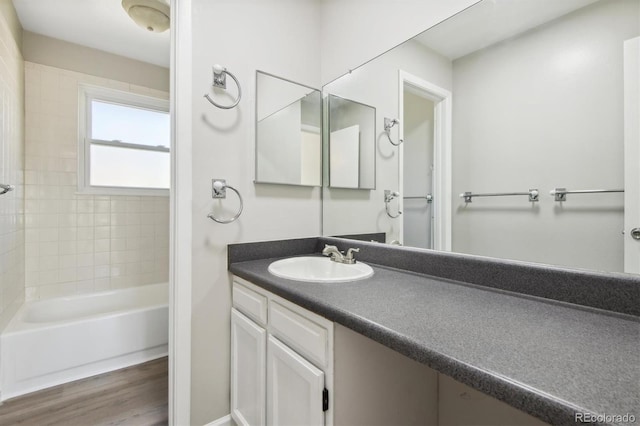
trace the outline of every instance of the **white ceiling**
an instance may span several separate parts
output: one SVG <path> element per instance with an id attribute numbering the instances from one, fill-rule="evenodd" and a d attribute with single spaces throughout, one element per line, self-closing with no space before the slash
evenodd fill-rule
<path id="1" fill-rule="evenodd" d="M 25 30 L 77 44 L 169 68 L 170 44 L 170 30 L 161 33 L 152 33 L 138 26 L 130 18 L 121 6 L 121 0 L 13 0 L 20 22 Z"/>
<path id="2" fill-rule="evenodd" d="M 450 19 L 426 31 L 414 39 L 433 50 L 453 60 L 521 33 L 595 2 L 599 0 L 485 0 Z"/>

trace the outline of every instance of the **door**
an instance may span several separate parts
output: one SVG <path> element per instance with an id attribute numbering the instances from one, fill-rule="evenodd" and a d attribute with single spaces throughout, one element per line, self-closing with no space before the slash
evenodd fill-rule
<path id="1" fill-rule="evenodd" d="M 640 274 L 640 37 L 625 41 L 624 46 L 624 127 L 625 189 L 624 216 L 624 272 Z"/>
<path id="2" fill-rule="evenodd" d="M 403 198 L 399 209 L 406 215 L 408 207 L 418 206 L 419 210 L 414 210 L 423 216 L 412 215 L 414 219 L 421 222 L 422 234 L 413 231 L 411 223 L 400 221 L 400 239 L 402 244 L 432 248 L 438 250 L 451 251 L 451 236 L 452 206 L 451 185 L 452 93 L 409 73 L 399 69 L 399 116 L 401 120 L 398 138 L 406 140 L 399 146 L 399 190 Z M 428 119 L 428 123 L 422 123 L 422 133 L 429 132 L 430 143 L 425 140 L 423 146 L 411 146 L 406 134 L 405 121 L 410 120 L 410 111 L 405 112 L 405 93 L 410 93 L 428 102 L 415 110 Z M 404 167 L 410 167 L 420 172 L 415 181 L 410 170 L 405 173 Z M 410 240 L 417 236 L 420 242 Z M 424 159 L 421 165 L 419 159 Z"/>
<path id="3" fill-rule="evenodd" d="M 267 424 L 280 426 L 293 425 L 299 426 L 316 425 L 324 425 L 323 393 L 324 389 L 324 373 L 287 346 L 269 334 L 267 346 Z"/>
<path id="4" fill-rule="evenodd" d="M 410 85 L 405 83 L 403 97 L 403 117 L 401 117 L 403 128 L 403 151 L 402 178 L 403 244 L 409 246 L 429 249 L 433 248 L 433 216 L 432 205 L 434 156 L 435 116 L 435 102 L 425 96 L 426 94 Z"/>
<path id="5" fill-rule="evenodd" d="M 236 424 L 241 425 L 265 425 L 266 359 L 266 330 L 236 310 L 232 307 L 231 320 L 231 414 Z"/>

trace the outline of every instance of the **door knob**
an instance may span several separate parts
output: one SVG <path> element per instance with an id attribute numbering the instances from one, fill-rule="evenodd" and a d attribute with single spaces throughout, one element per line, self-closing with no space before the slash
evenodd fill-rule
<path id="1" fill-rule="evenodd" d="M 631 237 L 636 240 L 640 240 L 640 228 L 633 228 L 631 231 Z"/>

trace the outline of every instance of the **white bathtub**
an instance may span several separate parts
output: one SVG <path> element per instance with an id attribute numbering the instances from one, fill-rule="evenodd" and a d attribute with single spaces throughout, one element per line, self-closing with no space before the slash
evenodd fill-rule
<path id="1" fill-rule="evenodd" d="M 24 303 L 0 337 L 0 401 L 52 386 L 122 368 L 168 355 L 168 287 L 167 282 L 119 290 Z"/>

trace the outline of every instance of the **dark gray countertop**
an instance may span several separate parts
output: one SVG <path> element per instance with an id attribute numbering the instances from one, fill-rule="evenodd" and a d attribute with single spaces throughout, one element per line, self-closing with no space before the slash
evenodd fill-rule
<path id="1" fill-rule="evenodd" d="M 275 277 L 266 271 L 273 258 L 230 263 L 231 272 L 328 319 L 343 325 L 455 379 L 554 425 L 575 423 L 575 413 L 616 415 L 633 414 L 640 423 L 640 323 L 638 317 L 551 300 L 372 264 L 375 274 L 369 279 L 348 283 L 326 284 L 299 282 Z"/>

